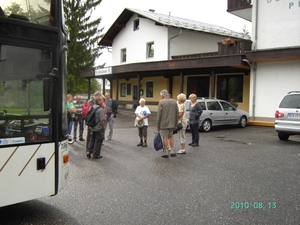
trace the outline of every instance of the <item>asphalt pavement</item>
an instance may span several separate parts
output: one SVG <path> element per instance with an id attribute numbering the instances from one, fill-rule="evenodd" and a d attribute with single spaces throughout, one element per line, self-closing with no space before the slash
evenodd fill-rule
<path id="1" fill-rule="evenodd" d="M 167 159 L 161 157 L 162 151 L 156 152 L 153 147 L 153 139 L 156 132 L 155 119 L 152 119 L 148 131 L 148 147 L 137 147 L 139 140 L 137 128 L 133 127 L 134 117 L 118 115 L 115 121 L 113 140 L 104 142 L 102 153 L 103 159 L 86 159 L 85 154 L 85 142 L 76 142 L 70 146 L 70 179 L 66 187 L 56 196 L 43 198 L 11 206 L 0 208 L 0 224 L 82 224 L 86 225 L 101 224 L 122 224 L 126 225 L 135 224 L 235 224 L 300 224 L 300 163 L 300 136 L 292 136 L 289 141 L 279 141 L 273 127 L 264 127 L 250 126 L 243 128 L 229 126 L 216 128 L 207 133 L 200 132 L 200 147 L 186 147 L 187 154 Z M 191 133 L 187 132 L 187 143 L 191 142 Z M 180 146 L 176 136 L 175 145 L 178 151 Z"/>

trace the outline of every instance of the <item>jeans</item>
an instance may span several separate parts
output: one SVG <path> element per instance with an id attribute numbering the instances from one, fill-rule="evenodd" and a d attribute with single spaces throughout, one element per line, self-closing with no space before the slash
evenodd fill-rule
<path id="1" fill-rule="evenodd" d="M 112 113 L 108 118 L 106 122 L 105 123 L 105 129 L 104 133 L 106 131 L 107 125 L 108 123 L 109 127 L 109 132 L 107 137 L 109 138 L 107 139 L 111 139 L 113 134 L 114 117 L 114 116 Z"/>
<path id="2" fill-rule="evenodd" d="M 84 119 L 75 119 L 74 121 L 74 125 L 73 136 L 75 141 L 77 138 L 77 129 L 79 123 L 79 139 L 82 139 L 83 138 L 84 124 Z"/>
<path id="3" fill-rule="evenodd" d="M 68 123 L 68 139 L 71 140 L 72 140 L 71 135 L 72 129 L 73 121 L 72 121 Z"/>
<path id="4" fill-rule="evenodd" d="M 199 130 L 198 132 L 199 123 L 195 123 L 197 124 L 190 124 L 190 128 L 192 136 L 192 143 L 196 143 L 199 144 Z"/>

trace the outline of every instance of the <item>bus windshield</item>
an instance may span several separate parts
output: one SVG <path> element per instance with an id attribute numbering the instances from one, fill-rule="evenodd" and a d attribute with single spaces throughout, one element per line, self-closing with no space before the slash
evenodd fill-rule
<path id="1" fill-rule="evenodd" d="M 55 13 L 54 12 L 54 5 L 55 1 L 53 0 L 4 0 L 6 1 L 1 1 L 0 6 L 0 16 L 9 18 L 27 21 L 32 23 L 45 25 L 54 26 Z"/>
<path id="2" fill-rule="evenodd" d="M 0 139 L 2 139 L 1 146 L 18 143 L 28 143 L 44 141 L 50 141 L 50 111 L 44 111 L 43 88 L 43 78 L 47 76 L 51 70 L 51 61 L 52 55 L 50 50 L 38 49 L 4 45 L 0 45 L 0 69 L 1 73 L 0 80 Z"/>

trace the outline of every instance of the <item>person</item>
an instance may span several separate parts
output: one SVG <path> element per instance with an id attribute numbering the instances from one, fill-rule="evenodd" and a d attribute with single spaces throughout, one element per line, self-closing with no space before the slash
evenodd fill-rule
<path id="1" fill-rule="evenodd" d="M 73 144 L 75 142 L 73 141 L 72 140 L 71 133 L 72 131 L 73 121 L 75 117 L 76 109 L 72 102 L 73 100 L 73 96 L 71 94 L 67 94 L 67 103 L 68 119 L 68 140 L 69 144 Z"/>
<path id="2" fill-rule="evenodd" d="M 238 106 L 238 105 L 233 98 L 230 100 L 230 104 L 232 104 L 236 109 Z"/>
<path id="3" fill-rule="evenodd" d="M 177 103 L 179 112 L 178 117 L 178 123 L 181 123 L 183 128 L 182 129 L 178 131 L 178 135 L 180 143 L 181 148 L 180 149 L 177 153 L 178 154 L 186 154 L 185 146 L 186 140 L 186 133 L 185 135 L 187 125 L 186 114 L 186 108 L 184 104 L 184 103 L 186 100 L 186 95 L 182 93 L 177 96 Z"/>
<path id="4" fill-rule="evenodd" d="M 97 109 L 95 117 L 96 121 L 99 121 L 95 127 L 91 127 L 90 134 L 90 139 L 88 147 L 88 150 L 86 154 L 87 158 L 91 158 L 92 153 L 94 158 L 102 158 L 101 153 L 102 141 L 103 143 L 104 137 L 104 128 L 105 122 L 104 111 L 102 107 L 101 106 L 103 102 L 103 97 L 102 99 L 101 95 L 95 98 L 95 103 L 92 107 L 96 110 Z"/>
<path id="5" fill-rule="evenodd" d="M 84 119 L 82 113 L 82 107 L 84 103 L 82 100 L 82 99 L 81 95 L 76 95 L 76 102 L 74 104 L 76 111 L 74 119 L 73 139 L 74 142 L 76 142 L 77 138 L 77 128 L 79 123 L 79 140 L 81 141 L 85 141 L 84 137 L 83 139 L 84 125 Z"/>
<path id="6" fill-rule="evenodd" d="M 139 120 L 143 121 L 144 124 L 143 127 L 138 127 L 138 131 L 140 139 L 140 143 L 136 145 L 138 146 L 147 147 L 147 135 L 148 121 L 148 117 L 149 117 L 151 113 L 148 107 L 145 105 L 146 101 L 144 98 L 142 98 L 139 100 L 139 104 L 141 104 L 136 108 L 135 112 L 136 116 Z M 144 141 L 143 143 L 143 139 L 144 137 Z"/>
<path id="7" fill-rule="evenodd" d="M 107 138 L 110 141 L 112 139 L 113 131 L 114 119 L 116 116 L 118 109 L 118 108 L 117 104 L 115 100 L 111 99 L 110 94 L 111 93 L 107 92 L 105 94 L 105 101 L 107 112 L 107 122 L 109 126 L 109 132 Z M 107 123 L 106 126 L 104 127 L 107 127 Z"/>
<path id="8" fill-rule="evenodd" d="M 88 147 L 90 140 L 91 128 L 89 127 L 87 128 L 86 143 L 86 151 L 88 151 Z M 87 101 L 91 102 L 92 107 L 95 103 L 95 99 L 100 96 L 102 96 L 101 92 L 97 91 L 96 91 L 93 96 L 94 97 Z"/>
<path id="9" fill-rule="evenodd" d="M 160 133 L 163 138 L 163 153 L 162 157 L 167 158 L 169 158 L 169 156 L 174 157 L 177 155 L 174 151 L 174 142 L 173 133 L 176 128 L 177 128 L 178 118 L 178 109 L 177 102 L 173 99 L 169 97 L 169 92 L 165 89 L 160 92 L 162 99 L 159 101 L 157 115 L 157 129 Z M 168 146 L 170 147 L 168 150 Z"/>
<path id="10" fill-rule="evenodd" d="M 189 143 L 190 146 L 195 147 L 199 146 L 199 133 L 198 129 L 199 125 L 199 119 L 202 112 L 202 109 L 199 103 L 197 103 L 197 96 L 194 94 L 190 94 L 189 97 L 191 104 L 189 118 L 189 123 L 192 136 L 192 141 L 193 142 Z"/>

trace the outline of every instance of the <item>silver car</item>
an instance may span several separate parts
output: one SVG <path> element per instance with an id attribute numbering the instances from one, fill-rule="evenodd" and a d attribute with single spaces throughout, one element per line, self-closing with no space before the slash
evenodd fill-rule
<path id="1" fill-rule="evenodd" d="M 203 112 L 200 118 L 199 129 L 205 132 L 210 131 L 213 126 L 228 125 L 238 125 L 243 128 L 246 126 L 249 121 L 249 115 L 246 111 L 240 110 L 236 108 L 228 102 L 223 100 L 217 99 L 209 99 L 201 98 L 196 101 L 199 102 L 203 110 Z M 188 122 L 189 117 L 189 113 L 191 104 L 190 100 L 185 100 L 186 112 L 186 117 Z"/>
<path id="2" fill-rule="evenodd" d="M 278 138 L 281 140 L 288 140 L 289 136 L 292 135 L 300 134 L 300 91 L 291 91 L 286 94 L 280 102 L 275 113 L 275 129 L 278 133 Z"/>

